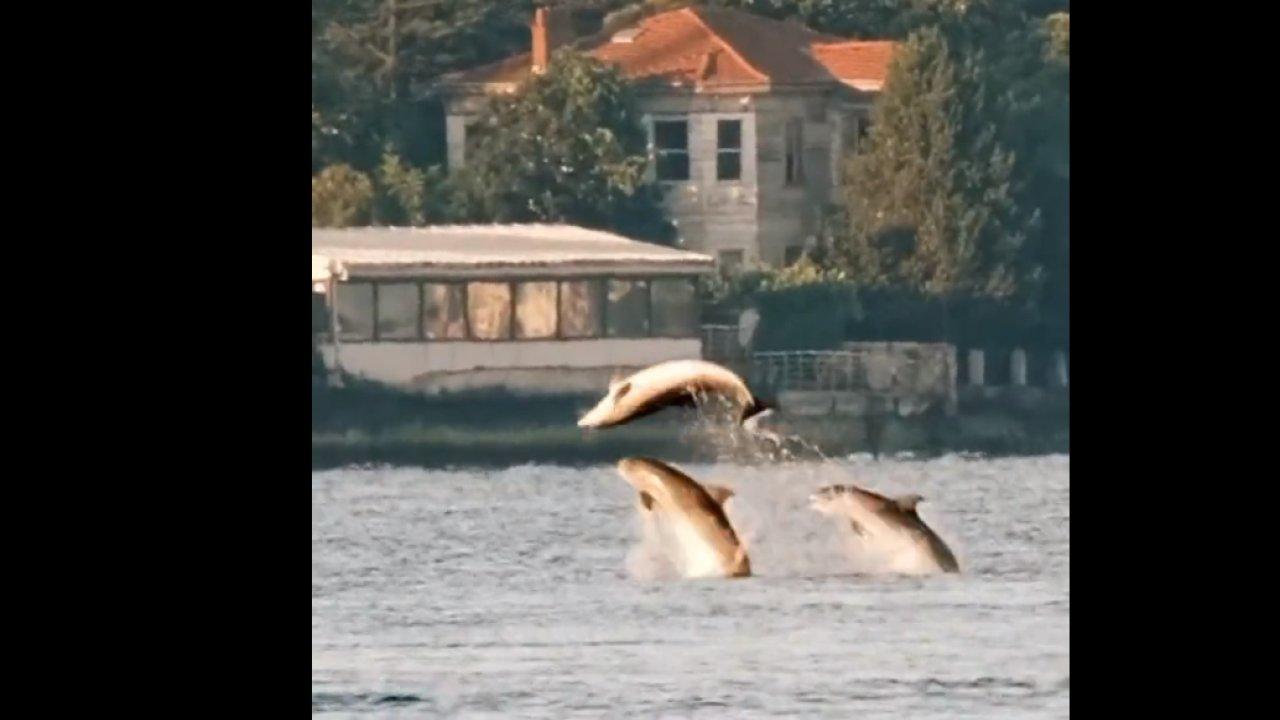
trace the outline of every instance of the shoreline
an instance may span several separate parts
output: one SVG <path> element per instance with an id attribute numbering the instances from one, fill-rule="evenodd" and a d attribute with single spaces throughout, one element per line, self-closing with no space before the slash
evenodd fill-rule
<path id="1" fill-rule="evenodd" d="M 359 465 L 382 465 L 436 468 L 453 467 L 503 467 L 527 464 L 574 466 L 610 464 L 625 456 L 652 456 L 673 462 L 711 462 L 722 459 L 744 462 L 769 462 L 761 457 L 725 455 L 686 422 L 644 421 L 606 431 L 587 431 L 569 423 L 535 426 L 512 424 L 510 420 L 481 427 L 463 427 L 421 423 L 373 429 L 353 427 L 344 430 L 312 431 L 312 471 Z M 987 411 L 947 417 L 885 418 L 781 418 L 783 434 L 804 439 L 827 457 L 845 457 L 857 453 L 883 457 L 908 452 L 920 458 L 973 452 L 988 457 L 1069 454 L 1069 419 L 1063 415 L 1028 417 L 1023 413 Z"/>

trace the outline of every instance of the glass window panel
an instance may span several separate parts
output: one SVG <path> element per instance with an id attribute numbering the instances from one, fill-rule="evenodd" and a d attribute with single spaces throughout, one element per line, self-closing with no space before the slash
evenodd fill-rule
<path id="1" fill-rule="evenodd" d="M 719 120 L 717 126 L 717 148 L 721 150 L 741 150 L 741 120 Z"/>
<path id="2" fill-rule="evenodd" d="M 327 336 L 329 332 L 329 317 L 326 294 L 321 293 L 312 293 L 312 330 L 313 334 Z"/>
<path id="3" fill-rule="evenodd" d="M 468 312 L 472 338 L 480 340 L 494 340 L 509 339 L 511 330 L 511 294 L 510 285 L 506 283 L 472 282 L 467 286 Z"/>
<path id="4" fill-rule="evenodd" d="M 607 335 L 611 337 L 644 337 L 648 335 L 648 285 L 646 281 L 610 280 L 608 286 Z"/>
<path id="5" fill-rule="evenodd" d="M 568 338 L 598 337 L 603 334 L 602 325 L 604 302 L 603 282 L 598 280 L 582 280 L 561 282 L 560 299 L 560 312 L 561 336 Z"/>
<path id="6" fill-rule="evenodd" d="M 423 336 L 428 339 L 463 339 L 467 338 L 464 299 L 464 286 L 457 284 L 423 283 Z"/>
<path id="7" fill-rule="evenodd" d="M 741 156 L 740 152 L 734 151 L 722 151 L 717 153 L 717 180 L 739 180 L 741 177 Z"/>
<path id="8" fill-rule="evenodd" d="M 377 323 L 379 339 L 416 339 L 418 335 L 419 292 L 417 283 L 403 282 L 401 283 L 379 283 L 377 290 Z"/>
<path id="9" fill-rule="evenodd" d="M 688 150 L 688 130 L 686 121 L 654 121 L 655 146 L 660 150 Z"/>
<path id="10" fill-rule="evenodd" d="M 788 185 L 801 184 L 804 179 L 803 156 L 803 126 L 801 118 L 791 118 L 786 125 L 786 134 L 785 181 Z"/>
<path id="11" fill-rule="evenodd" d="M 373 340 L 373 334 L 374 292 L 372 283 L 337 283 L 336 302 L 338 317 L 340 339 L 346 341 Z"/>
<path id="12" fill-rule="evenodd" d="M 676 278 L 674 279 L 656 279 L 651 282 L 652 304 L 652 334 L 656 336 L 673 337 L 698 337 L 699 321 L 694 282 L 688 278 Z"/>
<path id="13" fill-rule="evenodd" d="M 549 338 L 555 336 L 557 307 L 556 296 L 556 282 L 523 282 L 516 285 L 516 295 L 515 338 Z"/>
<path id="14" fill-rule="evenodd" d="M 656 169 L 657 179 L 665 181 L 679 181 L 688 180 L 690 176 L 690 167 L 688 154 L 684 152 L 666 152 L 658 155 L 656 162 Z"/>

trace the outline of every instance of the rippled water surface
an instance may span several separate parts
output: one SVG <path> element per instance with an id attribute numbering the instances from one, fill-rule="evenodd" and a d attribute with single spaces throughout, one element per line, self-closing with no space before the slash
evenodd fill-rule
<path id="1" fill-rule="evenodd" d="M 657 717 L 688 718 L 828 717 L 836 718 L 1066 718 L 1069 699 L 1069 459 L 1065 456 L 1012 459 L 946 457 L 928 461 L 853 459 L 835 462 L 765 467 L 696 464 L 683 468 L 697 479 L 734 487 L 727 514 L 749 544 L 754 577 L 738 580 L 657 580 L 644 571 L 634 495 L 612 466 L 579 469 L 527 465 L 499 471 L 344 469 L 312 474 L 313 714 L 480 718 Z M 916 492 L 926 497 L 919 514 L 952 546 L 965 572 L 957 576 L 895 577 L 858 574 L 841 526 L 807 508 L 807 493 L 824 484 L 852 481 L 888 494 Z"/>

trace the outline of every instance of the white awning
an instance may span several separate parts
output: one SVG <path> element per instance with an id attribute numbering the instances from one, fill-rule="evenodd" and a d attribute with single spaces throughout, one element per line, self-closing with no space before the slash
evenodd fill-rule
<path id="1" fill-rule="evenodd" d="M 504 277 L 610 275 L 699 275 L 714 272 L 715 258 L 698 253 L 631 240 L 616 234 L 566 225 L 516 225 L 431 226 L 416 228 L 378 228 L 312 229 L 313 259 L 319 255 L 332 261 L 331 268 L 342 271 L 339 280 L 347 280 L 347 273 L 360 278 L 388 278 L 495 279 Z"/>

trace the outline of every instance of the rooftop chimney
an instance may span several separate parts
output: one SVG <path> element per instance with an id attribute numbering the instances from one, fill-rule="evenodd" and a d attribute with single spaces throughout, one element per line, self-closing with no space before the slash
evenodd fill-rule
<path id="1" fill-rule="evenodd" d="M 544 7 L 540 7 L 535 10 L 533 22 L 531 26 L 532 36 L 532 72 L 539 74 L 545 72 L 548 63 L 550 51 L 548 20 L 548 10 Z"/>
<path id="2" fill-rule="evenodd" d="M 578 37 L 598 32 L 601 28 L 603 13 L 599 10 L 559 7 L 552 9 L 538 7 L 535 12 L 531 28 L 532 41 L 531 70 L 535 73 L 541 73 L 546 70 L 552 51 L 573 41 Z"/>

